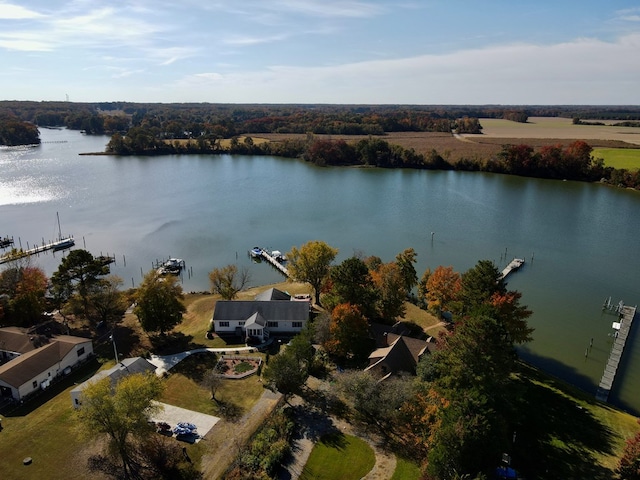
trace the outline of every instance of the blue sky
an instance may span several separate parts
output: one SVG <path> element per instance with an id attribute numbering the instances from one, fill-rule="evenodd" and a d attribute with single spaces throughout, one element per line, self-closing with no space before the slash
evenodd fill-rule
<path id="1" fill-rule="evenodd" d="M 113 0 L 106 2 L 91 0 L 0 0 L 0 100 L 52 100 L 97 101 L 264 103 L 479 104 L 640 104 L 640 5 L 638 1 L 566 0 L 484 0 L 383 1 L 365 0 Z"/>

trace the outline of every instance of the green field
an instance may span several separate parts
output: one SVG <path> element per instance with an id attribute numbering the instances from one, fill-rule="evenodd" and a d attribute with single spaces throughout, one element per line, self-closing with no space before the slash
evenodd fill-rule
<path id="1" fill-rule="evenodd" d="M 618 169 L 637 170 L 640 166 L 640 149 L 603 148 L 594 148 L 592 154 L 594 158 L 602 158 L 606 166 Z"/>

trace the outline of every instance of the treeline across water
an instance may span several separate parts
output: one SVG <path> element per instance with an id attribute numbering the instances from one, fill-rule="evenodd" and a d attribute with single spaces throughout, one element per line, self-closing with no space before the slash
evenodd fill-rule
<path id="1" fill-rule="evenodd" d="M 189 142 L 159 140 L 144 129 L 133 129 L 125 136 L 115 134 L 107 146 L 107 152 L 119 155 L 215 154 L 267 155 L 302 159 L 319 166 L 366 166 L 386 168 L 403 168 L 492 172 L 540 178 L 587 181 L 602 181 L 618 186 L 640 189 L 640 172 L 606 167 L 602 159 L 593 159 L 592 147 L 584 141 L 575 141 L 567 146 L 551 145 L 536 149 L 527 145 L 505 145 L 500 153 L 488 159 L 463 158 L 454 162 L 448 161 L 435 148 L 426 154 L 417 153 L 413 148 L 408 149 L 375 136 L 351 142 L 342 139 L 334 140 L 309 134 L 305 137 L 263 142 L 255 142 L 251 136 L 235 137 L 223 144 L 221 140 L 201 137 Z"/>

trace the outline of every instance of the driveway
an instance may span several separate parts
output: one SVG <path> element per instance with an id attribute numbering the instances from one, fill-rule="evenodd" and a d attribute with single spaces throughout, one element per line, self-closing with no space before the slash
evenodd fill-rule
<path id="1" fill-rule="evenodd" d="M 150 419 L 156 422 L 166 422 L 173 428 L 180 422 L 185 422 L 195 424 L 197 428 L 198 436 L 195 441 L 197 442 L 208 433 L 211 429 L 220 419 L 217 417 L 159 402 L 153 402 L 164 408 L 158 412 Z"/>

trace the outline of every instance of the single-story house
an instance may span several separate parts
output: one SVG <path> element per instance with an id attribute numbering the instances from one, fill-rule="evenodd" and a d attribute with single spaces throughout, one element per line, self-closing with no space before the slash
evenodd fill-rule
<path id="1" fill-rule="evenodd" d="M 70 373 L 71 369 L 91 357 L 93 353 L 93 347 L 91 339 L 67 335 L 58 335 L 50 337 L 30 333 L 26 330 L 15 327 L 0 328 L 0 361 L 6 362 L 0 365 L 0 397 L 9 397 L 19 401 L 40 389 L 47 388 L 53 379 L 61 375 Z"/>
<path id="2" fill-rule="evenodd" d="M 72 406 L 78 409 L 82 403 L 82 392 L 87 385 L 98 381 L 106 377 L 110 378 L 112 385 L 116 385 L 119 380 L 129 375 L 136 373 L 140 373 L 155 372 L 156 366 L 152 364 L 142 357 L 125 358 L 110 369 L 100 371 L 86 381 L 74 388 L 70 391 Z"/>
<path id="3" fill-rule="evenodd" d="M 383 380 L 396 373 L 403 372 L 409 373 L 415 375 L 417 364 L 424 354 L 435 348 L 435 344 L 430 336 L 427 340 L 419 339 L 387 332 L 384 336 L 386 340 L 386 345 L 376 349 L 369 357 L 369 366 L 364 370 L 370 372 L 375 376 Z"/>
<path id="4" fill-rule="evenodd" d="M 299 333 L 306 325 L 309 319 L 310 309 L 310 301 L 300 301 L 283 292 L 276 289 L 270 289 L 257 296 L 255 300 L 249 301 L 229 301 L 221 300 L 216 303 L 212 320 L 215 332 L 220 335 L 234 335 L 243 336 L 246 340 L 253 339 L 263 343 L 273 334 L 279 334 L 283 335 Z"/>

